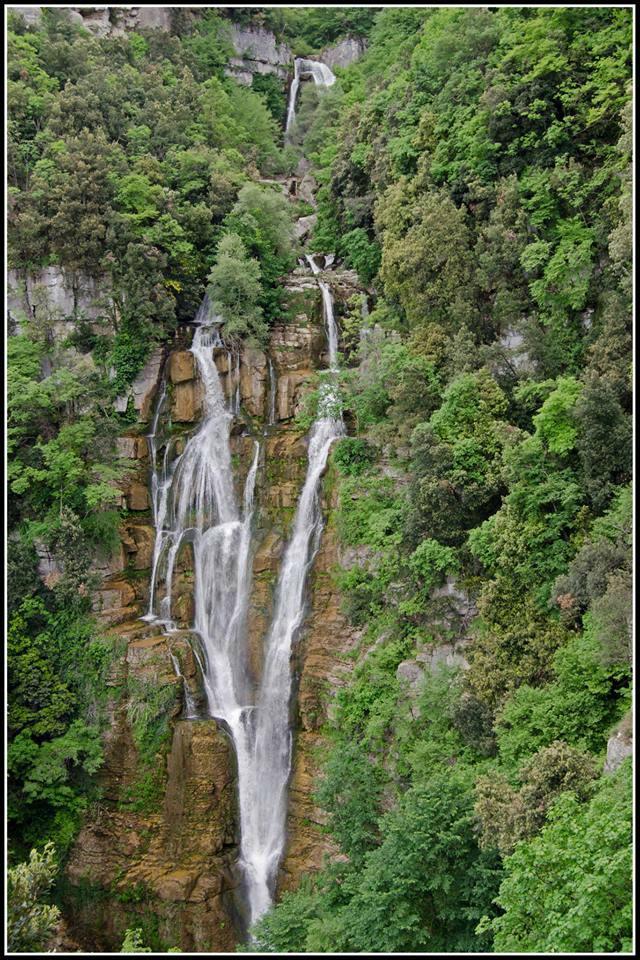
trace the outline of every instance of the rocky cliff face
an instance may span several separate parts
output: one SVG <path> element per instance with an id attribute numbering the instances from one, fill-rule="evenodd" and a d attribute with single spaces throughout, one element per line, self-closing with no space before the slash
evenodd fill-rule
<path id="1" fill-rule="evenodd" d="M 171 29 L 171 8 L 159 6 L 108 7 L 104 6 L 88 7 L 60 7 L 72 23 L 84 27 L 99 37 L 114 36 L 123 36 L 128 30 L 147 29 L 158 29 L 167 31 Z M 28 25 L 36 24 L 41 16 L 42 6 L 12 8 L 21 15 Z"/>
<path id="2" fill-rule="evenodd" d="M 247 85 L 251 85 L 254 74 L 272 74 L 283 80 L 287 78 L 293 59 L 292 51 L 284 43 L 278 43 L 274 34 L 261 28 L 251 27 L 241 27 L 235 24 L 230 25 L 230 39 L 236 55 L 230 61 L 226 72 L 240 83 Z"/>
<path id="3" fill-rule="evenodd" d="M 188 344 L 189 332 L 182 330 L 174 346 L 155 350 L 125 399 L 134 403 L 138 421 L 118 440 L 119 454 L 130 463 L 122 488 L 121 543 L 114 556 L 95 564 L 102 581 L 94 596 L 94 609 L 119 653 L 110 683 L 109 728 L 105 737 L 105 762 L 101 775 L 102 798 L 87 818 L 68 863 L 65 917 L 71 934 L 85 949 L 118 950 L 126 927 L 141 926 L 155 950 L 175 945 L 184 951 L 232 951 L 239 937 L 234 900 L 238 879 L 234 870 L 238 838 L 234 756 L 226 735 L 213 720 L 185 719 L 185 689 L 196 707 L 204 704 L 198 664 L 193 652 L 193 559 L 189 548 L 179 554 L 173 609 L 179 632 L 162 636 L 155 625 L 139 619 L 147 610 L 155 533 L 149 494 L 149 446 L 146 436 L 164 378 L 168 399 L 165 429 L 179 453 L 199 422 L 203 392 Z M 257 439 L 261 447 L 256 489 L 256 525 L 249 627 L 251 669 L 256 678 L 261 672 L 264 640 L 273 610 L 273 590 L 307 467 L 306 432 L 295 422 L 315 381 L 315 371 L 327 364 L 320 289 L 308 271 L 299 268 L 289 277 L 282 320 L 274 325 L 267 351 L 247 347 L 238 353 L 217 347 L 214 355 L 225 394 L 241 402 L 230 433 L 239 493 L 242 489 Z M 338 558 L 335 533 L 328 521 L 309 588 L 309 614 L 292 666 L 298 691 L 295 708 L 295 749 L 290 796 L 289 843 L 280 878 L 282 890 L 297 885 L 302 874 L 320 866 L 325 854 L 335 852 L 322 833 L 322 815 L 310 798 L 322 743 L 319 734 L 332 694 L 343 681 L 344 657 L 355 637 L 341 614 L 331 575 Z M 332 278 L 338 298 L 346 299 L 355 291 L 355 277 L 348 271 L 336 271 Z M 325 484 L 325 515 L 333 507 L 330 471 Z"/>
<path id="4" fill-rule="evenodd" d="M 48 325 L 57 339 L 62 340 L 70 333 L 78 319 L 93 321 L 106 314 L 110 300 L 107 286 L 104 279 L 71 274 L 56 266 L 50 266 L 34 274 L 21 274 L 13 269 L 7 273 L 7 304 L 9 325 L 12 332 L 18 333 L 25 320 L 31 319 L 42 325 Z"/>
<path id="5" fill-rule="evenodd" d="M 241 26 L 230 20 L 229 25 L 229 41 L 234 52 L 225 71 L 227 75 L 244 85 L 251 85 L 255 74 L 272 74 L 285 83 L 292 73 L 294 54 L 286 44 L 279 41 L 272 32 L 259 26 Z M 86 28 L 97 37 L 124 36 L 129 31 L 154 29 L 169 32 L 176 29 L 175 14 L 177 9 L 184 20 L 199 16 L 199 8 L 181 8 L 145 6 L 116 7 L 59 7 L 73 24 Z M 366 48 L 363 38 L 349 37 L 323 49 L 319 58 L 331 68 L 348 66 L 361 56 Z M 21 15 L 28 25 L 36 25 L 41 16 L 42 6 L 10 8 Z"/>
<path id="6" fill-rule="evenodd" d="M 236 839 L 234 764 L 230 744 L 214 720 L 188 721 L 180 719 L 182 704 L 181 683 L 173 670 L 167 638 L 148 634 L 148 628 L 129 625 L 118 633 L 128 644 L 115 683 L 123 684 L 124 698 L 114 703 L 113 718 L 106 745 L 106 762 L 102 772 L 103 798 L 85 822 L 67 866 L 66 916 L 76 938 L 85 948 L 99 951 L 118 950 L 127 927 L 141 926 L 156 950 L 178 945 L 182 951 L 233 950 L 237 937 L 231 920 Z M 154 783 L 141 768 L 141 745 L 136 743 L 134 711 L 136 692 L 141 688 L 163 696 L 168 736 L 156 758 L 159 783 Z"/>

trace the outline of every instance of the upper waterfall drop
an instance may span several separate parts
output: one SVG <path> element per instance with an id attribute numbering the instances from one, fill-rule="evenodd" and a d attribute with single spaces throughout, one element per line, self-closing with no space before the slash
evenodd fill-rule
<path id="1" fill-rule="evenodd" d="M 305 76 L 310 76 L 316 85 L 328 87 L 335 83 L 336 77 L 327 65 L 319 61 L 300 58 L 296 58 L 294 64 L 294 76 L 290 90 L 285 130 L 285 137 L 287 137 L 295 119 L 296 100 L 301 78 Z"/>

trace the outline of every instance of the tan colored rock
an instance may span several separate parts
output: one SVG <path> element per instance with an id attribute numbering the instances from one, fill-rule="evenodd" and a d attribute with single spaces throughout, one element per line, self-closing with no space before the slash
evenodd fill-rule
<path id="1" fill-rule="evenodd" d="M 135 570 L 139 570 L 150 569 L 152 562 L 155 539 L 155 531 L 154 527 L 148 524 L 142 524 L 136 523 L 128 526 L 126 533 L 127 537 L 126 546 L 129 561 Z"/>
<path id="2" fill-rule="evenodd" d="M 163 813 L 165 841 L 168 851 L 180 851 L 182 864 L 194 858 L 202 864 L 235 842 L 235 792 L 231 744 L 212 719 L 198 722 L 178 721 L 175 726 L 172 746 L 167 762 L 168 779 Z"/>
<path id="3" fill-rule="evenodd" d="M 138 482 L 133 482 L 128 487 L 125 495 L 128 509 L 132 511 L 142 511 L 150 508 L 150 504 L 148 488 L 145 484 Z"/>
<path id="4" fill-rule="evenodd" d="M 172 603 L 172 614 L 178 625 L 182 627 L 189 627 L 194 623 L 195 609 L 193 594 L 190 592 L 179 595 Z"/>
<path id="5" fill-rule="evenodd" d="M 194 648 L 201 650 L 200 638 L 186 629 L 182 634 L 173 632 L 168 640 L 168 644 L 171 654 L 178 662 L 183 685 L 190 696 L 198 716 L 206 716 L 208 712 L 207 699 L 200 668 L 194 653 Z"/>
<path id="6" fill-rule="evenodd" d="M 274 531 L 270 531 L 260 545 L 255 554 L 253 568 L 254 576 L 261 573 L 268 571 L 276 573 L 283 554 L 285 545 L 283 539 Z"/>
<path id="7" fill-rule="evenodd" d="M 142 436 L 121 436 L 116 439 L 116 446 L 119 457 L 134 460 L 139 460 L 146 459 L 148 455 L 148 445 L 146 437 Z"/>
<path id="8" fill-rule="evenodd" d="M 193 380 L 196 375 L 195 359 L 193 354 L 189 351 L 173 351 L 169 357 L 169 364 L 168 368 L 170 381 L 175 384 Z"/>
<path id="9" fill-rule="evenodd" d="M 263 351 L 247 347 L 243 351 L 240 368 L 240 394 L 242 403 L 251 416 L 263 416 L 265 412 L 265 403 L 267 387 L 268 373 L 266 356 Z"/>
<path id="10" fill-rule="evenodd" d="M 131 604 L 124 607 L 117 607 L 100 611 L 98 615 L 102 626 L 116 626 L 120 624 L 125 623 L 136 617 L 140 617 L 143 611 L 138 604 Z"/>
<path id="11" fill-rule="evenodd" d="M 193 545 L 188 542 L 184 542 L 180 548 L 176 557 L 175 564 L 175 571 L 180 573 L 183 572 L 193 572 L 195 564 L 193 549 Z"/>
<path id="12" fill-rule="evenodd" d="M 140 777 L 138 752 L 128 718 L 126 701 L 129 682 L 138 697 L 141 683 L 181 689 L 169 655 L 166 635 L 146 635 L 151 625 L 133 622 L 122 625 L 119 632 L 130 639 L 117 691 L 125 684 L 125 702 L 110 705 L 112 720 L 105 742 L 105 762 L 101 770 L 102 800 L 88 816 L 69 857 L 65 875 L 72 886 L 90 885 L 101 888 L 100 896 L 69 898 L 63 907 L 70 931 L 82 948 L 103 952 L 117 952 L 137 910 L 157 917 L 159 935 L 167 946 L 177 946 L 184 952 L 232 952 L 238 939 L 227 907 L 234 883 L 231 868 L 236 856 L 236 816 L 235 769 L 229 741 L 213 720 L 194 722 L 174 720 L 171 747 L 165 759 L 158 755 L 159 770 L 164 772 L 164 799 L 150 812 L 142 813 L 120 806 Z M 134 889 L 144 897 L 139 906 L 127 896 Z M 189 645 L 185 637 L 176 635 L 170 642 Z"/>
<path id="13" fill-rule="evenodd" d="M 266 443 L 267 461 L 297 460 L 301 459 L 306 461 L 307 455 L 307 446 L 304 433 L 301 431 L 295 431 L 290 428 L 285 431 L 281 431 L 276 435 L 268 437 Z"/>
<path id="14" fill-rule="evenodd" d="M 230 353 L 225 347 L 213 347 L 213 358 L 219 374 L 224 375 L 228 373 L 230 368 Z"/>
<path id="15" fill-rule="evenodd" d="M 99 613 L 108 612 L 125 607 L 134 602 L 135 598 L 135 592 L 132 586 L 126 581 L 118 581 L 114 582 L 108 582 L 99 590 L 94 594 L 93 607 L 95 611 Z"/>
<path id="16" fill-rule="evenodd" d="M 188 899 L 190 894 L 197 882 L 199 875 L 195 872 L 182 869 L 178 869 L 154 879 L 153 884 L 153 889 L 156 894 L 161 900 L 175 901 L 184 901 Z"/>
<path id="17" fill-rule="evenodd" d="M 326 336 L 319 313 L 319 322 L 312 322 L 306 314 L 299 314 L 294 322 L 283 324 L 275 324 L 272 329 L 270 338 L 269 351 L 278 372 L 287 373 L 298 370 L 312 370 L 316 368 L 319 359 L 326 347 Z"/>
<path id="18" fill-rule="evenodd" d="M 305 385 L 311 380 L 312 374 L 310 370 L 303 370 L 280 374 L 277 381 L 276 398 L 276 416 L 279 421 L 292 419 L 302 410 Z"/>
<path id="19" fill-rule="evenodd" d="M 104 579 L 120 574 L 125 568 L 127 561 L 127 552 L 123 543 L 119 542 L 114 549 L 111 555 L 105 557 L 98 555 L 93 559 L 90 569 L 91 573 L 100 575 Z M 121 533 L 121 540 L 127 534 Z"/>
<path id="20" fill-rule="evenodd" d="M 200 384 L 195 381 L 176 383 L 173 392 L 171 411 L 172 421 L 179 423 L 193 423 L 200 418 L 202 405 L 202 389 Z"/>

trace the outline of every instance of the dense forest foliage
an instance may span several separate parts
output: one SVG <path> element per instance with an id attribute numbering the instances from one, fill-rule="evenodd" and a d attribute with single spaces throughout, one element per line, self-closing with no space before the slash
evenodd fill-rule
<path id="1" fill-rule="evenodd" d="M 614 951 L 630 949 L 630 761 L 613 776 L 601 776 L 607 737 L 629 709 L 631 587 L 630 12 L 612 9 L 397 9 L 380 12 L 370 32 L 368 51 L 327 94 L 305 88 L 295 138 L 312 158 L 321 186 L 316 248 L 334 250 L 358 271 L 374 309 L 363 317 L 357 303 L 345 326 L 344 402 L 356 428 L 333 452 L 340 497 L 336 520 L 343 543 L 365 560 L 336 576 L 350 618 L 365 631 L 353 680 L 338 696 L 318 802 L 329 813 L 329 830 L 345 857 L 278 905 L 258 926 L 258 942 L 266 951 Z M 410 690 L 397 667 L 454 634 L 457 626 L 443 617 L 441 588 L 447 577 L 478 600 L 466 671 L 444 668 Z"/>
<path id="2" fill-rule="evenodd" d="M 48 8 L 35 28 L 11 18 L 8 49 L 10 266 L 24 273 L 56 264 L 75 277 L 96 277 L 106 290 L 102 331 L 78 316 L 72 336 L 60 343 L 50 322 L 23 317 L 9 343 L 9 813 L 13 861 L 44 854 L 15 869 L 14 885 L 50 885 L 52 847 L 63 861 L 96 788 L 106 717 L 106 679 L 118 651 L 92 620 L 90 594 L 100 559 L 116 543 L 121 512 L 117 482 L 128 464 L 116 455 L 115 438 L 134 414 L 112 406 L 143 366 L 152 346 L 194 315 L 207 284 L 224 311 L 229 336 L 263 345 L 282 304 L 279 280 L 295 263 L 294 210 L 265 180 L 291 172 L 304 153 L 321 188 L 312 249 L 334 253 L 357 272 L 365 292 L 343 319 L 342 401 L 350 430 L 331 455 L 340 541 L 363 560 L 334 574 L 348 617 L 363 631 L 350 682 L 337 695 L 317 797 L 342 856 L 281 901 L 259 924 L 254 936 L 263 951 L 389 951 L 615 952 L 631 950 L 631 761 L 603 776 L 607 737 L 629 719 L 631 672 L 631 15 L 627 8 L 577 8 L 319 8 L 225 11 L 239 23 L 262 24 L 304 56 L 351 32 L 367 36 L 368 51 L 325 92 L 304 83 L 292 143 L 282 146 L 285 90 L 264 77 L 243 88 L 223 74 L 230 52 L 225 17 L 213 10 L 166 33 L 148 30 L 100 40 Z M 448 583 L 475 609 L 464 669 L 443 666 L 410 687 L 398 666 L 459 635 L 460 625 L 442 606 Z M 37 572 L 43 550 L 64 572 L 47 587 Z M 43 908 L 23 942 L 56 919 Z"/>

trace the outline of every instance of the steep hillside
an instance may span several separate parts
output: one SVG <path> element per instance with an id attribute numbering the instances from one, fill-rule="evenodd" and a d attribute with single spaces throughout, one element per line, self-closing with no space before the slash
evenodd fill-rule
<path id="1" fill-rule="evenodd" d="M 10 949 L 17 950 L 226 952 L 625 952 L 631 950 L 631 15 L 625 8 L 42 8 L 9 18 L 9 282 L 8 286 Z"/>

